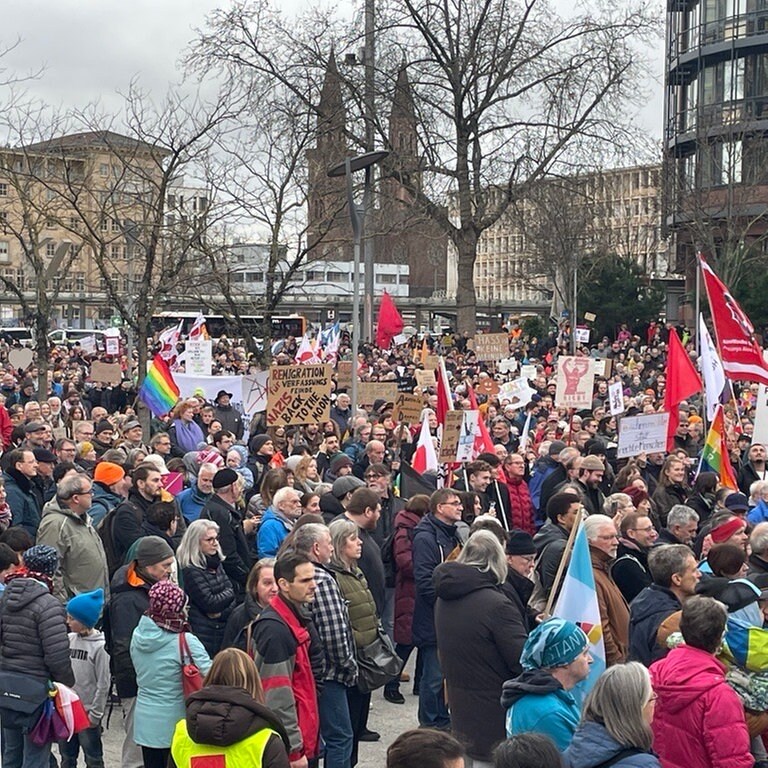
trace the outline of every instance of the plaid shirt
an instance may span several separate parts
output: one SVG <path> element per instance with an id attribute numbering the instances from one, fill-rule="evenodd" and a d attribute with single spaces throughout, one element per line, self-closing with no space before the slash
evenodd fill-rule
<path id="1" fill-rule="evenodd" d="M 309 606 L 312 618 L 321 639 L 325 654 L 325 670 L 323 679 L 350 686 L 355 684 L 357 677 L 357 667 L 354 644 L 348 612 L 347 602 L 343 597 L 333 575 L 324 565 L 314 562 L 317 587 L 314 600 Z"/>

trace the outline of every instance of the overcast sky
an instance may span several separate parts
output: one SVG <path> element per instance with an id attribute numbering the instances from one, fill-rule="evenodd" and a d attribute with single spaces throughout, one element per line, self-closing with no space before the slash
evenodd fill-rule
<path id="1" fill-rule="evenodd" d="M 40 79 L 28 85 L 28 90 L 54 107 L 80 108 L 97 101 L 109 112 L 119 107 L 118 90 L 126 90 L 132 78 L 138 77 L 142 86 L 160 99 L 170 83 L 179 79 L 178 62 L 183 50 L 195 37 L 195 28 L 203 26 L 207 14 L 218 6 L 226 6 L 227 0 L 71 0 L 2 0 L 2 29 L 0 40 L 6 47 L 19 38 L 19 45 L 0 62 L 0 66 L 19 74 L 45 67 Z M 660 136 L 662 124 L 662 100 L 661 87 L 658 82 L 654 84 L 655 96 L 641 114 L 642 127 L 656 137 Z M 300 7 L 306 0 L 283 0 L 282 7 Z M 659 53 L 657 68 L 660 82 L 662 61 Z"/>

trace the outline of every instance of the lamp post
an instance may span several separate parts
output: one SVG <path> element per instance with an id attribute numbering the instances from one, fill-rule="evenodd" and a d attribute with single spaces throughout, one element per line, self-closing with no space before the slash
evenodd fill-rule
<path id="1" fill-rule="evenodd" d="M 361 244 L 364 231 L 365 216 L 370 199 L 372 166 L 380 162 L 389 155 L 389 151 L 375 151 L 352 157 L 348 157 L 342 162 L 330 168 L 327 173 L 329 177 L 337 177 L 346 176 L 348 203 L 354 239 L 353 310 L 352 355 L 352 390 L 351 395 L 353 416 L 357 410 L 358 378 L 358 357 L 360 334 L 360 268 Z M 352 174 L 361 170 L 365 171 L 364 191 L 362 204 L 358 205 L 354 199 Z"/>

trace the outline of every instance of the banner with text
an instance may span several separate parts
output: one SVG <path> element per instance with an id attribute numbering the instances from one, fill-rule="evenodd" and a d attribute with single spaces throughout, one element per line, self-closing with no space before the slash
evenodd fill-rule
<path id="1" fill-rule="evenodd" d="M 666 452 L 668 413 L 658 413 L 622 418 L 619 424 L 619 431 L 617 457 L 622 458 L 635 456 L 641 453 Z"/>

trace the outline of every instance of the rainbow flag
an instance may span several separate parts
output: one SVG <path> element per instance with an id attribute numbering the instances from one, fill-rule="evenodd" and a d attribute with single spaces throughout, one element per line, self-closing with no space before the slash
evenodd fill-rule
<path id="1" fill-rule="evenodd" d="M 721 485 L 738 491 L 737 481 L 729 457 L 726 442 L 723 408 L 722 403 L 718 405 L 703 448 L 697 474 L 704 471 L 717 473 Z"/>
<path id="2" fill-rule="evenodd" d="M 167 364 L 160 356 L 156 355 L 139 391 L 139 396 L 153 414 L 159 417 L 169 412 L 177 402 L 180 394 L 179 389 L 174 380 Z"/>

